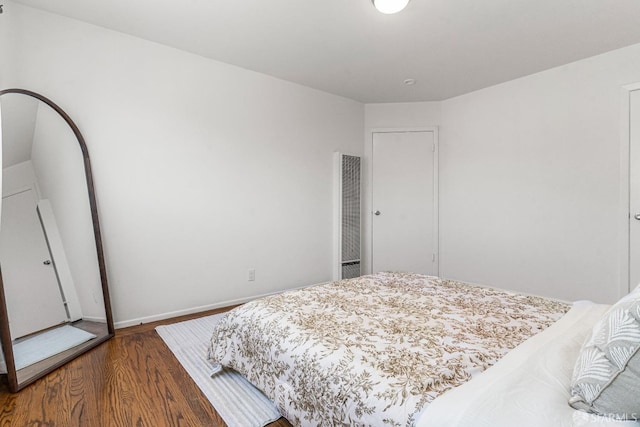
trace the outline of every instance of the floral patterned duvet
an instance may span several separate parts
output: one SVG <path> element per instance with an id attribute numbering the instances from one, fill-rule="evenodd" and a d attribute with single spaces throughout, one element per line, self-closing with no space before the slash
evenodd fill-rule
<path id="1" fill-rule="evenodd" d="M 569 309 L 570 305 L 538 297 L 523 295 L 415 274 L 380 273 L 275 295 L 251 302 L 232 310 L 218 324 L 213 332 L 208 356 L 210 361 L 236 370 L 266 394 L 293 425 L 333 426 L 344 425 L 397 426 L 412 425 L 422 408 L 442 393 L 465 382 L 492 365 L 510 350 L 555 322 Z"/>

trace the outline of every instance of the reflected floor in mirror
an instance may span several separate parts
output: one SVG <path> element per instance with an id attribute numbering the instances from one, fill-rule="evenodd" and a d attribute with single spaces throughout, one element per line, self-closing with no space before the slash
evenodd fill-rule
<path id="1" fill-rule="evenodd" d="M 107 324 L 102 322 L 96 322 L 85 320 L 81 320 L 18 339 L 14 341 L 14 355 L 17 373 L 20 382 L 27 381 L 43 371 L 60 364 L 79 351 L 94 345 L 96 340 L 103 341 L 109 336 Z"/>
<path id="2" fill-rule="evenodd" d="M 14 361 L 16 369 L 20 370 L 33 364 L 77 346 L 96 337 L 96 335 L 74 327 L 70 325 L 61 325 L 32 335 L 26 338 L 14 342 Z"/>

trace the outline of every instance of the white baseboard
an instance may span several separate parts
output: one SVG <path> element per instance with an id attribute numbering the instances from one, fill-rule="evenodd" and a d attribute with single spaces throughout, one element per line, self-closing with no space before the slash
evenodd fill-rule
<path id="1" fill-rule="evenodd" d="M 146 323 L 163 320 L 186 315 L 202 312 L 219 308 L 228 307 L 233 305 L 242 304 L 253 300 L 294 290 L 305 288 L 311 286 L 315 286 L 320 284 L 315 284 L 311 285 L 307 285 L 289 289 L 267 293 L 259 295 L 247 297 L 231 300 L 180 310 L 144 317 L 128 320 L 115 322 L 114 326 L 117 329 L 140 325 Z M 322 284 L 330 282 L 319 283 Z"/>
<path id="2" fill-rule="evenodd" d="M 97 323 L 106 323 L 107 321 L 105 317 L 96 317 L 86 316 L 81 319 L 84 320 L 89 321 Z"/>

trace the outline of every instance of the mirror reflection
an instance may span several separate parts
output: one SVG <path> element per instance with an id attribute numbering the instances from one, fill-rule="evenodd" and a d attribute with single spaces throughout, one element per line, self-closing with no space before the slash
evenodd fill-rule
<path id="1" fill-rule="evenodd" d="M 42 101 L 22 94 L 6 93 L 0 99 L 2 115 L 2 197 L 0 228 L 0 265 L 16 374 L 18 384 L 28 382 L 85 348 L 92 347 L 110 334 L 107 319 L 82 150 L 71 128 L 58 113 Z"/>

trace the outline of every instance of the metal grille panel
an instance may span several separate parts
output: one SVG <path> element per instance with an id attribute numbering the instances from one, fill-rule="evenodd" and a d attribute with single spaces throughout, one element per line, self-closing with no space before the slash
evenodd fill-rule
<path id="1" fill-rule="evenodd" d="M 346 263 L 342 265 L 342 278 L 344 279 L 348 279 L 358 277 L 361 275 L 360 266 L 360 262 L 355 262 L 351 263 Z"/>
<path id="2" fill-rule="evenodd" d="M 360 218 L 361 214 L 360 209 L 360 183 L 361 179 L 360 166 L 360 157 L 344 155 L 342 159 L 342 263 L 351 263 L 357 260 L 357 274 L 354 276 L 350 272 L 349 277 L 355 277 L 360 276 Z M 356 269 L 352 266 L 343 266 L 343 278 L 346 278 L 345 273 L 345 268 L 350 267 L 349 272 Z"/>

